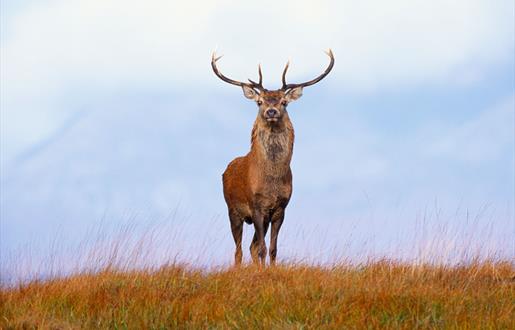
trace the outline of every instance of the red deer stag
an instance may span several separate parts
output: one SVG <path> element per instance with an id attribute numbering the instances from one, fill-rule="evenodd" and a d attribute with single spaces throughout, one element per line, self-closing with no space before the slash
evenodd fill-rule
<path id="1" fill-rule="evenodd" d="M 242 263 L 242 240 L 243 222 L 254 224 L 255 232 L 250 248 L 252 258 L 255 263 L 259 261 L 264 265 L 266 256 L 266 250 L 265 235 L 271 222 L 270 259 L 271 265 L 275 264 L 278 234 L 284 219 L 285 211 L 292 193 L 292 176 L 290 165 L 293 150 L 294 136 L 294 130 L 286 109 L 289 103 L 300 98 L 304 87 L 312 85 L 320 81 L 329 74 L 334 64 L 334 56 L 330 49 L 327 53 L 330 58 L 329 66 L 321 75 L 312 80 L 298 84 L 286 84 L 286 74 L 290 63 L 285 66 L 282 76 L 282 88 L 275 90 L 268 90 L 263 87 L 261 67 L 259 66 L 259 83 L 249 79 L 249 83 L 236 81 L 225 76 L 218 70 L 216 63 L 220 58 L 213 53 L 211 64 L 214 72 L 221 80 L 234 85 L 242 87 L 245 97 L 256 102 L 259 109 L 252 131 L 250 152 L 245 156 L 237 158 L 230 162 L 223 174 L 223 187 L 224 197 L 227 204 L 232 233 L 236 245 L 235 260 L 236 266 Z"/>

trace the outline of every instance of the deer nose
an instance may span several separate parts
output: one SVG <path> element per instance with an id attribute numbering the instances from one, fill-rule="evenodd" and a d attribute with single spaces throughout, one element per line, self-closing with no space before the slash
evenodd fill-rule
<path id="1" fill-rule="evenodd" d="M 269 118 L 275 117 L 278 113 L 278 111 L 277 110 L 272 108 L 273 109 L 268 109 L 266 112 L 267 117 L 271 117 Z"/>

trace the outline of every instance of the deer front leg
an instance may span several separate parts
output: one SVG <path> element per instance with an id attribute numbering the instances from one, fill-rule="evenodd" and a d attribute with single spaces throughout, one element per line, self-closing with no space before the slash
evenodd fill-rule
<path id="1" fill-rule="evenodd" d="M 270 261 L 271 265 L 275 265 L 276 258 L 277 252 L 277 240 L 280 229 L 284 219 L 285 213 L 285 208 L 280 208 L 274 212 L 271 219 L 272 225 L 271 231 L 270 246 L 269 252 L 270 256 Z"/>
<path id="2" fill-rule="evenodd" d="M 267 251 L 266 244 L 264 239 L 269 223 L 265 218 L 264 213 L 260 211 L 254 211 L 253 217 L 253 221 L 255 229 L 255 233 L 250 249 L 252 258 L 255 264 L 258 262 L 258 258 L 262 265 L 264 265 Z"/>
<path id="3" fill-rule="evenodd" d="M 235 250 L 235 266 L 241 265 L 242 259 L 242 248 L 241 244 L 242 240 L 243 222 L 234 211 L 229 211 L 229 216 L 231 225 L 231 229 L 235 244 L 236 245 Z"/>
<path id="4" fill-rule="evenodd" d="M 256 263 L 258 262 L 258 238 L 256 230 L 255 232 L 251 243 L 250 250 L 253 262 Z M 264 227 L 264 237 L 266 236 L 269 225 L 269 223 L 265 218 Z"/>

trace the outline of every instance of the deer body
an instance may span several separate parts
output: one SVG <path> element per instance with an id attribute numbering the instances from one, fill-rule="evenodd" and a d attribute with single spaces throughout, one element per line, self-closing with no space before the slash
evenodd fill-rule
<path id="1" fill-rule="evenodd" d="M 294 134 L 292 125 L 288 120 L 288 126 L 278 129 L 271 127 L 263 127 L 255 122 L 251 142 L 251 150 L 246 156 L 235 158 L 228 166 L 223 175 L 224 196 L 229 208 L 238 212 L 245 220 L 252 216 L 251 211 L 253 207 L 260 207 L 265 209 L 272 210 L 288 202 L 292 192 L 292 176 L 290 166 L 293 150 Z"/>
<path id="2" fill-rule="evenodd" d="M 255 232 L 250 249 L 253 261 L 264 264 L 266 255 L 266 246 L 264 238 L 271 224 L 270 252 L 270 260 L 273 265 L 276 259 L 278 234 L 284 219 L 285 211 L 292 193 L 292 173 L 290 167 L 293 152 L 294 136 L 294 130 L 286 108 L 290 102 L 298 99 L 302 94 L 303 87 L 316 83 L 328 74 L 334 63 L 332 52 L 328 52 L 331 62 L 325 73 L 311 81 L 301 84 L 286 84 L 285 76 L 288 64 L 283 73 L 283 89 L 270 91 L 263 88 L 261 71 L 259 67 L 259 84 L 249 80 L 251 84 L 238 82 L 223 76 L 216 67 L 216 59 L 213 54 L 212 64 L 215 74 L 225 81 L 242 87 L 245 97 L 255 101 L 259 109 L 251 134 L 251 149 L 247 155 L 237 158 L 230 162 L 223 174 L 223 191 L 228 210 L 232 233 L 236 246 L 235 263 L 240 264 L 242 260 L 242 250 L 241 243 L 244 222 L 254 225 Z"/>
<path id="3" fill-rule="evenodd" d="M 240 263 L 242 258 L 241 245 L 241 240 L 243 221 L 255 225 L 257 234 L 262 231 L 264 236 L 271 222 L 272 224 L 272 231 L 270 251 L 270 258 L 274 263 L 277 250 L 276 246 L 278 232 L 284 218 L 284 212 L 292 193 L 292 176 L 290 165 L 293 150 L 294 134 L 293 126 L 288 118 L 283 119 L 283 123 L 279 127 L 267 125 L 258 117 L 255 122 L 252 132 L 250 152 L 245 156 L 234 159 L 228 166 L 223 175 L 223 181 L 224 197 L 228 207 L 232 230 L 237 242 L 236 262 Z M 259 235 L 255 234 L 251 247 L 251 256 L 257 261 L 256 255 L 261 256 L 267 252 L 258 249 Z"/>

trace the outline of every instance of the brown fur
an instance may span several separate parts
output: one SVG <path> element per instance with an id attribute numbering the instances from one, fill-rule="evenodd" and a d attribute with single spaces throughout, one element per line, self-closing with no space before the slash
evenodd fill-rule
<path id="1" fill-rule="evenodd" d="M 294 132 L 292 124 L 287 113 L 285 104 L 281 104 L 285 95 L 283 91 L 266 91 L 261 94 L 259 99 L 262 103 L 253 127 L 251 139 L 251 151 L 245 156 L 239 157 L 230 162 L 223 176 L 224 195 L 229 211 L 229 215 L 236 245 L 235 259 L 238 265 L 241 261 L 241 236 L 243 221 L 254 225 L 256 230 L 251 247 L 251 253 L 255 262 L 258 256 L 263 263 L 266 253 L 266 247 L 264 240 L 268 226 L 272 223 L 272 230 L 270 252 L 271 263 L 275 262 L 277 237 L 281 225 L 284 218 L 284 211 L 290 199 L 292 191 L 292 176 L 290 165 L 293 150 Z M 263 113 L 271 107 L 280 111 L 280 119 L 275 122 L 268 122 Z"/>

